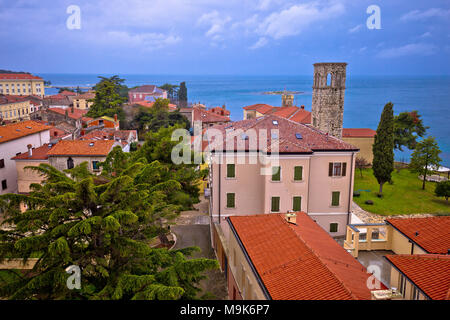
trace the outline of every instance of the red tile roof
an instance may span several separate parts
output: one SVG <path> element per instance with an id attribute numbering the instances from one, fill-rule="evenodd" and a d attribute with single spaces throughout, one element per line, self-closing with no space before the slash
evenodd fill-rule
<path id="1" fill-rule="evenodd" d="M 65 90 L 63 90 L 63 91 L 59 93 L 59 95 L 66 96 L 75 96 L 78 94 L 76 93 L 71 91 Z"/>
<path id="2" fill-rule="evenodd" d="M 242 109 L 247 110 L 255 110 L 258 112 L 262 114 L 270 113 L 276 110 L 278 108 L 267 104 L 255 104 L 253 105 L 247 106 Z"/>
<path id="3" fill-rule="evenodd" d="M 106 128 L 102 130 L 94 130 L 80 137 L 80 139 L 85 140 L 101 140 L 119 138 L 122 140 L 128 140 L 131 134 L 136 140 L 137 138 L 137 131 L 135 130 L 116 130 L 112 128 Z"/>
<path id="4" fill-rule="evenodd" d="M 112 148 L 116 141 L 110 140 L 99 140 L 95 141 L 89 140 L 60 140 L 48 153 L 49 156 L 104 156 L 108 155 Z"/>
<path id="5" fill-rule="evenodd" d="M 134 102 L 134 103 L 144 107 L 151 108 L 153 107 L 154 103 L 149 101 L 144 100 L 142 101 L 138 101 Z M 169 103 L 168 106 L 169 110 L 173 111 L 177 109 L 177 106 L 174 104 Z"/>
<path id="6" fill-rule="evenodd" d="M 289 121 L 290 120 L 300 123 L 307 124 L 311 124 L 311 112 L 308 111 L 302 108 L 299 108 L 294 114 L 289 117 Z"/>
<path id="7" fill-rule="evenodd" d="M 234 151 L 253 151 L 272 152 L 271 145 L 276 143 L 277 139 L 279 144 L 278 153 L 311 153 L 315 151 L 334 151 L 338 150 L 347 151 L 358 151 L 356 147 L 332 136 L 329 136 L 315 128 L 283 118 L 272 115 L 267 115 L 262 117 L 244 120 L 221 125 L 217 125 L 212 128 L 221 130 L 224 136 L 227 131 L 239 133 L 240 134 L 229 134 L 225 140 L 229 141 L 229 146 L 234 146 Z M 227 150 L 227 142 L 222 145 L 216 146 L 213 139 L 210 143 L 211 150 L 215 149 L 216 151 Z M 265 130 L 267 134 L 267 141 L 260 142 L 260 130 Z M 249 139 L 242 141 L 242 136 L 240 132 L 248 133 Z M 271 129 L 280 131 L 278 136 L 271 136 Z M 267 148 L 260 148 L 267 142 Z M 302 138 L 298 139 L 296 134 L 300 134 Z M 252 132 L 256 134 L 256 140 L 254 137 Z"/>
<path id="8" fill-rule="evenodd" d="M 277 300 L 334 300 L 371 299 L 371 293 L 367 286 L 367 280 L 370 276 L 364 267 L 333 239 L 304 212 L 297 212 L 296 225 L 287 222 L 282 214 L 268 214 L 245 216 L 234 216 L 227 218 L 230 224 L 237 234 L 259 276 L 272 299 Z M 381 289 L 387 288 L 382 285 Z"/>
<path id="9" fill-rule="evenodd" d="M 48 158 L 48 152 L 56 145 L 54 144 L 45 144 L 37 148 L 32 149 L 32 156 L 30 157 L 28 151 L 16 156 L 11 159 L 14 160 L 47 160 Z"/>
<path id="10" fill-rule="evenodd" d="M 386 222 L 391 225 L 428 253 L 446 254 L 450 248 L 450 216 L 436 216 L 438 217 L 415 218 L 397 218 L 387 219 Z"/>
<path id="11" fill-rule="evenodd" d="M 145 93 L 154 93 L 154 92 L 157 87 L 154 85 L 143 85 L 129 90 L 129 92 L 136 93 L 134 92 Z"/>
<path id="12" fill-rule="evenodd" d="M 13 73 L 9 74 L 0 74 L 0 80 L 44 80 L 40 77 L 29 74 L 22 74 Z"/>
<path id="13" fill-rule="evenodd" d="M 72 108 L 62 109 L 64 108 L 50 108 L 47 110 L 58 113 L 62 115 L 65 115 L 67 109 L 68 115 L 68 117 L 74 119 L 82 119 L 83 122 L 85 122 L 93 120 L 93 118 L 83 116 L 89 111 L 87 110 L 83 110 L 74 108 L 73 112 L 72 113 Z"/>
<path id="14" fill-rule="evenodd" d="M 7 95 L 0 94 L 0 105 L 7 104 L 22 102 L 29 101 L 31 99 L 26 96 Z"/>
<path id="15" fill-rule="evenodd" d="M 54 127 L 51 129 L 50 130 L 50 139 L 53 139 L 62 137 L 72 134 L 69 132 L 67 132 L 61 129 Z"/>
<path id="16" fill-rule="evenodd" d="M 427 254 L 423 255 L 388 255 L 384 257 L 410 280 L 431 299 L 436 300 L 450 300 L 450 255 Z"/>
<path id="17" fill-rule="evenodd" d="M 222 107 L 219 106 L 209 109 L 209 111 L 220 115 L 228 116 L 230 115 L 230 111 Z"/>
<path id="18" fill-rule="evenodd" d="M 224 122 L 228 122 L 230 121 L 229 117 L 220 115 L 210 111 L 211 110 L 206 110 L 202 108 L 198 107 L 193 107 L 193 120 L 196 121 L 201 121 L 205 123 Z"/>
<path id="19" fill-rule="evenodd" d="M 343 137 L 347 137 L 370 138 L 375 136 L 376 135 L 376 131 L 372 129 L 366 128 L 344 128 L 342 134 Z"/>
<path id="20" fill-rule="evenodd" d="M 30 120 L 25 121 L 4 126 L 0 126 L 0 144 L 9 141 L 17 139 L 46 130 L 50 130 L 52 127 Z"/>
<path id="21" fill-rule="evenodd" d="M 299 108 L 295 106 L 287 106 L 285 107 L 281 107 L 272 113 L 274 115 L 285 118 L 288 118 L 294 114 Z"/>

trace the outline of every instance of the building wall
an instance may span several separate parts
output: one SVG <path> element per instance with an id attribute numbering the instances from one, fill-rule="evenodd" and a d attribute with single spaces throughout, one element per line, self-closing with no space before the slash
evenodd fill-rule
<path id="1" fill-rule="evenodd" d="M 74 162 L 74 166 L 76 166 L 86 161 L 88 162 L 88 167 L 90 171 L 94 172 L 92 162 L 95 161 L 103 162 L 106 158 L 106 156 L 70 156 L 73 160 Z M 67 169 L 67 162 L 69 158 L 69 156 L 51 156 L 49 158 L 49 163 L 57 169 L 61 171 Z"/>
<path id="2" fill-rule="evenodd" d="M 271 213 L 271 205 L 272 197 L 280 197 L 280 207 L 278 212 L 286 212 L 293 209 L 293 196 L 301 196 L 301 210 L 308 213 L 312 218 L 328 232 L 330 232 L 330 223 L 338 223 L 338 231 L 329 234 L 333 236 L 345 235 L 348 215 L 352 199 L 354 167 L 352 163 L 352 153 L 318 153 L 312 156 L 304 155 L 280 156 L 279 163 L 281 167 L 281 181 L 277 182 L 271 180 L 273 176 L 260 174 L 262 169 L 269 169 L 270 165 L 262 165 L 258 160 L 256 164 L 249 163 L 249 155 L 229 156 L 222 164 L 212 161 L 211 166 L 211 211 L 213 216 L 218 217 L 220 208 L 221 217 L 236 215 L 243 215 L 267 213 Z M 328 177 L 328 171 L 329 162 L 347 162 L 346 177 Z M 235 208 L 226 208 L 226 193 L 235 193 Z M 235 178 L 227 178 L 227 161 L 236 163 L 235 168 Z M 294 166 L 303 166 L 302 181 L 294 181 Z M 340 197 L 339 206 L 331 207 L 332 191 L 340 191 Z M 239 165 L 238 161 L 246 161 Z M 220 196 L 219 193 L 219 180 L 220 182 Z M 215 159 L 219 159 L 216 154 Z"/>
<path id="3" fill-rule="evenodd" d="M 341 139 L 345 142 L 353 145 L 360 149 L 361 150 L 357 153 L 357 157 L 361 157 L 365 159 L 368 163 L 372 164 L 373 160 L 373 155 L 372 148 L 374 141 L 374 137 L 365 138 L 353 137 L 344 137 Z"/>
<path id="4" fill-rule="evenodd" d="M 80 99 L 76 98 L 73 100 L 73 104 L 74 108 L 79 109 L 85 110 L 90 108 L 93 104 L 93 102 L 90 102 L 85 99 Z"/>
<path id="5" fill-rule="evenodd" d="M 28 150 L 27 145 L 30 144 L 35 148 L 39 147 L 46 143 L 49 143 L 50 139 L 50 133 L 49 129 L 44 131 L 33 134 L 17 139 L 6 142 L 0 144 L 0 159 L 4 159 L 5 164 L 5 168 L 0 168 L 0 194 L 11 193 L 18 193 L 17 172 L 16 165 L 14 160 L 10 159 L 15 156 L 19 153 L 27 152 Z M 7 181 L 7 188 L 2 191 L 1 182 L 6 179 Z"/>
<path id="6" fill-rule="evenodd" d="M 266 300 L 263 292 L 257 280 L 256 276 L 253 272 L 250 265 L 247 260 L 244 253 L 238 243 L 238 242 L 230 228 L 229 241 L 229 254 L 228 258 L 229 272 L 228 281 L 229 299 L 233 298 L 232 293 L 233 287 L 237 289 L 238 297 L 248 300 Z"/>
<path id="7" fill-rule="evenodd" d="M 35 79 L 31 80 L 21 79 L 23 80 L 17 79 L 16 80 L 10 79 L 4 79 L 0 81 L 0 94 L 21 95 L 35 95 L 43 97 L 45 94 L 44 81 Z"/>
<path id="8" fill-rule="evenodd" d="M 33 112 L 31 108 L 34 106 L 29 102 L 31 101 L 24 101 L 22 102 L 8 103 L 0 105 L 0 118 L 13 121 L 21 119 L 25 120 L 29 120 L 30 118 L 30 113 Z"/>
<path id="9" fill-rule="evenodd" d="M 30 166 L 38 166 L 42 163 L 48 164 L 48 160 L 16 160 L 17 177 L 18 189 L 18 193 L 30 193 L 30 184 L 35 183 L 41 183 L 44 178 L 38 173 L 34 171 L 29 169 L 25 169 L 25 167 Z"/>
<path id="10" fill-rule="evenodd" d="M 392 266 L 391 268 L 390 287 L 396 287 L 398 292 L 400 290 L 401 280 L 402 275 L 396 268 Z M 403 297 L 403 299 L 408 300 L 413 300 L 414 284 L 407 278 L 403 276 L 406 282 L 404 293 L 402 293 Z M 419 291 L 418 299 L 414 299 L 417 300 L 428 300 L 428 299 L 425 295 L 420 292 Z"/>
<path id="11" fill-rule="evenodd" d="M 412 253 L 411 250 L 413 244 L 409 241 L 410 240 L 397 230 L 391 227 L 392 229 L 392 235 L 391 250 L 396 254 L 424 254 L 428 253 L 426 252 L 422 249 L 416 245 L 415 244 Z"/>

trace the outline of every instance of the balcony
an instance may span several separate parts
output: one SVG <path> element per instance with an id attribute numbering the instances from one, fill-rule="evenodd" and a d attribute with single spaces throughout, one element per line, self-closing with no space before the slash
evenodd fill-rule
<path id="1" fill-rule="evenodd" d="M 377 224 L 351 224 L 347 226 L 346 238 L 344 242 L 344 248 L 357 259 L 359 251 L 386 250 L 391 250 L 391 243 L 392 231 L 390 227 L 383 223 Z"/>

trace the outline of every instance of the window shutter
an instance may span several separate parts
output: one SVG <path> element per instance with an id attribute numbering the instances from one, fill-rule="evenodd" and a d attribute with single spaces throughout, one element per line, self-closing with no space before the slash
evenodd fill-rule
<path id="1" fill-rule="evenodd" d="M 294 169 L 294 179 L 295 181 L 302 180 L 302 171 L 303 167 L 301 166 L 296 166 Z"/>
<path id="2" fill-rule="evenodd" d="M 273 212 L 277 212 L 279 211 L 280 197 L 272 197 L 271 210 Z"/>
<path id="3" fill-rule="evenodd" d="M 297 196 L 293 197 L 293 211 L 301 211 L 301 198 L 300 196 Z"/>
<path id="4" fill-rule="evenodd" d="M 332 206 L 339 206 L 339 202 L 340 192 L 333 192 L 332 195 Z"/>
<path id="5" fill-rule="evenodd" d="M 346 171 L 347 163 L 345 162 L 343 163 L 342 164 L 342 176 L 346 176 Z"/>
<path id="6" fill-rule="evenodd" d="M 227 193 L 227 207 L 230 208 L 234 208 L 235 206 L 235 194 L 233 193 Z"/>
<path id="7" fill-rule="evenodd" d="M 227 178 L 234 178 L 235 176 L 235 165 L 233 164 L 227 164 Z"/>
<path id="8" fill-rule="evenodd" d="M 277 167 L 272 167 L 272 181 L 280 181 L 281 177 L 281 167 L 279 166 L 275 166 Z"/>
<path id="9" fill-rule="evenodd" d="M 329 176 L 333 176 L 333 164 L 331 161 L 329 164 L 329 173 L 328 171 Z"/>

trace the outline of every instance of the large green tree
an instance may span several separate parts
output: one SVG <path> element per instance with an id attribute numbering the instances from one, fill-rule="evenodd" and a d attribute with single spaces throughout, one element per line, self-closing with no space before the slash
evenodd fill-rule
<path id="1" fill-rule="evenodd" d="M 88 112 L 87 116 L 95 118 L 103 116 L 108 116 L 112 117 L 117 113 L 119 120 L 123 121 L 125 119 L 125 115 L 123 110 L 122 105 L 126 100 L 122 93 L 123 89 L 123 85 L 121 84 L 125 81 L 116 75 L 108 78 L 104 77 L 98 77 L 102 80 L 94 86 L 95 94 L 95 98 L 93 99 L 93 103 Z"/>
<path id="2" fill-rule="evenodd" d="M 406 147 L 411 150 L 415 149 L 417 142 L 417 137 L 423 137 L 426 133 L 426 131 L 429 127 L 424 126 L 421 117 L 415 109 L 414 111 L 410 112 L 403 112 L 398 115 L 394 116 L 394 145 L 397 150 L 403 151 L 402 147 Z"/>
<path id="3" fill-rule="evenodd" d="M 171 100 L 169 101 L 174 101 L 178 99 L 178 88 L 181 86 L 177 85 L 174 85 L 166 83 L 158 88 L 165 90 L 168 94 L 168 98 Z"/>
<path id="4" fill-rule="evenodd" d="M 434 137 L 429 137 L 417 143 L 415 150 L 411 156 L 411 160 L 409 165 L 410 171 L 417 172 L 423 176 L 422 190 L 426 189 L 425 188 L 426 180 L 427 173 L 431 171 L 429 167 L 439 168 L 441 160 L 439 156 L 441 152 L 437 143 Z"/>
<path id="5" fill-rule="evenodd" d="M 394 128 L 393 105 L 390 101 L 385 106 L 382 112 L 375 139 L 373 146 L 373 162 L 372 166 L 374 175 L 380 187 L 379 192 L 381 195 L 384 183 L 391 181 L 391 174 L 394 169 Z"/>
<path id="6" fill-rule="evenodd" d="M 184 116 L 177 110 L 169 112 L 169 108 L 168 107 L 169 103 L 169 99 L 156 99 L 152 107 L 150 108 L 140 107 L 139 112 L 133 120 L 130 125 L 135 128 L 139 130 L 140 135 L 142 135 L 149 131 L 155 132 L 163 127 L 167 127 L 179 124 L 186 129 L 190 129 L 190 123 L 188 119 Z"/>
<path id="7" fill-rule="evenodd" d="M 450 196 L 450 180 L 446 180 L 448 181 L 442 181 L 436 184 L 435 193 L 436 196 L 441 197 L 445 197 L 445 198 L 448 203 L 448 199 Z"/>
<path id="8" fill-rule="evenodd" d="M 10 227 L 0 230 L 0 262 L 8 258 L 21 258 L 25 261 L 33 256 L 40 256 L 32 270 L 24 274 L 16 274 L 6 283 L 0 283 L 0 297 L 12 299 L 195 299 L 200 291 L 198 284 L 204 278 L 203 271 L 218 267 L 217 261 L 208 259 L 187 259 L 197 248 L 187 248 L 179 250 L 155 249 L 147 245 L 150 239 L 167 232 L 167 223 L 177 215 L 180 208 L 172 195 L 182 190 L 180 182 L 168 178 L 169 167 L 157 161 L 147 162 L 145 156 L 131 161 L 128 155 L 123 155 L 119 146 L 102 165 L 106 167 L 101 176 L 95 176 L 88 171 L 86 162 L 72 169 L 61 172 L 46 164 L 29 168 L 45 176 L 44 184 L 32 184 L 30 195 L 8 194 L 0 196 L 1 205 L 5 219 L 3 223 Z M 66 285 L 69 275 L 64 269 L 74 265 L 81 269 L 81 289 L 71 289 Z M 20 203 L 27 205 L 28 211 L 21 212 Z"/>

